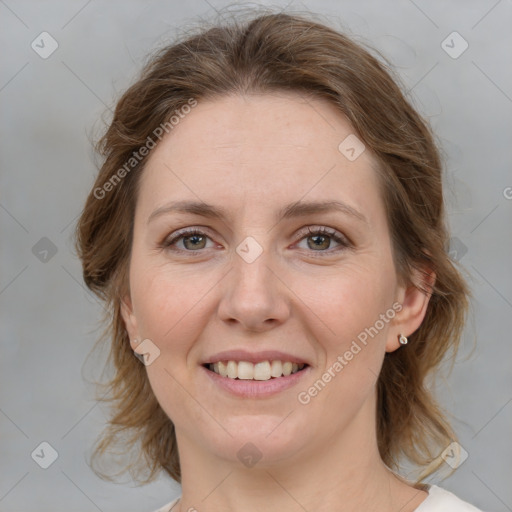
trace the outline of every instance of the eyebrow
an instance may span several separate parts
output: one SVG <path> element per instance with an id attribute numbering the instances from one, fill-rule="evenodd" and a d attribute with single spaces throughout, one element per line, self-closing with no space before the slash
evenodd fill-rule
<path id="1" fill-rule="evenodd" d="M 340 212 L 364 223 L 368 224 L 368 221 L 364 215 L 353 207 L 338 200 L 332 200 L 330 201 L 320 201 L 306 202 L 298 201 L 291 203 L 280 210 L 275 218 L 277 222 L 287 219 L 321 213 Z M 154 219 L 162 215 L 172 213 L 187 213 L 220 220 L 225 221 L 229 216 L 226 209 L 200 201 L 175 201 L 162 206 L 153 211 L 148 218 L 148 224 Z"/>

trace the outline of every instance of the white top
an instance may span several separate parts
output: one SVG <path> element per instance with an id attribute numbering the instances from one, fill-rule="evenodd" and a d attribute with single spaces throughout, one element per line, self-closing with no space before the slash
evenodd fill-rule
<path id="1" fill-rule="evenodd" d="M 435 485 L 430 485 L 428 489 L 428 496 L 419 506 L 414 512 L 482 512 L 481 510 L 460 499 L 450 492 L 442 488 Z M 156 512 L 171 512 L 171 510 L 178 502 L 179 498 L 176 499 L 155 511 Z"/>

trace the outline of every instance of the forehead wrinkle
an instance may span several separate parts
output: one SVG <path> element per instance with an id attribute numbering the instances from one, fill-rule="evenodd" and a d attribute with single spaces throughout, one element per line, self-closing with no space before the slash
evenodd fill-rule
<path id="1" fill-rule="evenodd" d="M 274 220 L 278 222 L 282 220 L 322 213 L 326 213 L 334 211 L 340 212 L 368 225 L 368 221 L 364 215 L 353 207 L 338 200 L 305 202 L 298 200 L 283 207 L 277 212 Z M 226 222 L 231 216 L 226 208 L 219 205 L 214 205 L 200 201 L 195 201 L 186 200 L 182 201 L 175 201 L 159 207 L 150 214 L 147 223 L 151 222 L 155 218 L 165 214 L 176 213 L 186 213 L 220 220 Z"/>

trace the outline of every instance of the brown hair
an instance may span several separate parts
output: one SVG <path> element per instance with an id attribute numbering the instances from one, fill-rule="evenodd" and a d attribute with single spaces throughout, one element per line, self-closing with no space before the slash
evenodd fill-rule
<path id="1" fill-rule="evenodd" d="M 424 478 L 442 465 L 440 452 L 456 438 L 425 382 L 450 349 L 455 356 L 465 319 L 469 293 L 465 283 L 448 254 L 442 186 L 442 163 L 430 128 L 405 98 L 388 67 L 360 44 L 310 15 L 266 12 L 252 13 L 250 20 L 237 19 L 201 29 L 158 51 L 144 68 L 140 77 L 123 95 L 117 104 L 113 119 L 96 148 L 105 159 L 77 226 L 77 249 L 83 264 L 84 281 L 107 305 L 105 338 L 111 341 L 108 363 L 113 363 L 115 372 L 104 386 L 106 394 L 99 399 L 112 403 L 113 414 L 93 454 L 93 461 L 119 444 L 123 450 L 137 448 L 138 459 L 124 466 L 132 476 L 149 469 L 149 477 L 142 483 L 152 482 L 162 468 L 179 483 L 181 476 L 174 426 L 158 403 L 150 387 L 145 368 L 133 354 L 120 312 L 121 299 L 128 290 L 128 274 L 137 186 L 147 155 L 127 168 L 125 164 L 153 135 L 156 128 L 164 124 L 190 100 L 203 101 L 222 95 L 287 90 L 325 99 L 348 118 L 358 136 L 374 154 L 378 162 L 397 271 L 401 281 L 421 286 L 412 276 L 431 268 L 437 274 L 434 288 L 425 291 L 431 295 L 425 319 L 405 349 L 386 354 L 378 382 L 377 431 L 380 456 L 389 467 L 398 469 L 404 457 L 424 470 Z M 94 469 L 103 478 L 112 478 Z"/>

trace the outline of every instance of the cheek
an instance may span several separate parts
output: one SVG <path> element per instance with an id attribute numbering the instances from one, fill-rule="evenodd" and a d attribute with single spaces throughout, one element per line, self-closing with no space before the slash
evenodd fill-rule
<path id="1" fill-rule="evenodd" d="M 177 269 L 165 264 L 153 265 L 149 262 L 138 262 L 135 258 L 131 275 L 132 299 L 140 335 L 153 341 L 158 345 L 161 350 L 167 350 L 171 348 L 173 352 L 185 350 L 190 340 L 197 338 L 209 318 L 208 303 L 208 293 L 219 280 L 219 272 L 198 272 L 193 265 Z"/>
<path id="2" fill-rule="evenodd" d="M 319 418 L 316 428 L 325 428 L 325 424 L 331 424 L 333 435 L 340 425 L 354 416 L 373 394 L 385 353 L 386 335 L 395 312 L 392 307 L 393 299 L 393 273 L 372 272 L 366 267 L 353 265 L 328 279 L 317 282 L 314 288 L 309 287 L 309 294 L 306 303 L 321 320 L 314 323 L 319 326 L 314 334 L 321 348 L 321 366 L 304 388 L 298 398 L 299 403 L 306 405 L 310 414 L 309 418 Z"/>
<path id="3" fill-rule="evenodd" d="M 160 350 L 160 356 L 146 368 L 151 387 L 158 401 L 168 416 L 175 422 L 180 422 L 180 418 L 193 419 L 198 425 L 205 422 L 201 409 L 194 406 L 195 402 L 190 400 L 189 392 L 196 395 L 189 378 L 194 369 L 192 366 L 193 358 L 188 356 L 194 347 L 194 342 L 199 339 L 213 313 L 209 306 L 207 293 L 220 278 L 206 275 L 199 277 L 196 270 L 181 269 L 177 271 L 163 265 L 152 267 L 146 263 L 137 268 L 145 269 L 139 272 L 134 266 L 132 285 L 132 298 L 141 339 L 150 339 Z"/>
<path id="4" fill-rule="evenodd" d="M 365 263 L 350 264 L 329 276 L 316 280 L 298 278 L 297 282 L 302 284 L 297 292 L 314 314 L 316 329 L 313 334 L 320 347 L 319 359 L 321 366 L 320 371 L 331 384 L 327 385 L 319 402 L 330 402 L 344 408 L 350 409 L 363 401 L 374 385 L 380 370 L 385 353 L 385 347 L 388 330 L 395 313 L 392 307 L 395 276 L 391 266 L 385 259 L 375 260 L 368 258 Z"/>
<path id="5" fill-rule="evenodd" d="M 394 275 L 390 267 L 384 263 L 373 267 L 369 265 L 357 264 L 351 264 L 327 275 L 315 279 L 297 276 L 294 285 L 294 290 L 304 301 L 325 325 L 326 330 L 335 338 L 347 339 L 347 335 L 355 336 L 360 331 L 374 324 L 380 314 L 384 314 L 392 305 L 395 282 Z"/>

